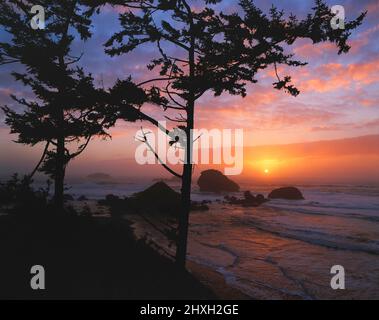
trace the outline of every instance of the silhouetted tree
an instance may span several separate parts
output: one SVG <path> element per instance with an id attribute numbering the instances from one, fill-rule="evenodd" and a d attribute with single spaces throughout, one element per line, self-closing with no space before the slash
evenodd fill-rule
<path id="1" fill-rule="evenodd" d="M 156 45 L 159 56 L 147 66 L 151 70 L 159 67 L 159 76 L 153 76 L 139 85 L 154 84 L 156 90 L 167 97 L 164 109 L 175 109 L 181 114 L 176 118 L 167 118 L 178 123 L 178 127 L 184 130 L 186 135 L 185 160 L 182 173 L 178 174 L 165 164 L 165 168 L 175 175 L 182 178 L 182 205 L 179 220 L 176 259 L 179 266 L 184 267 L 186 257 L 192 174 L 192 143 L 193 139 L 191 131 L 194 127 L 196 101 L 208 91 L 213 92 L 216 97 L 224 93 L 246 96 L 246 83 L 257 83 L 256 74 L 272 65 L 276 74 L 276 79 L 273 84 L 274 88 L 285 91 L 294 96 L 299 95 L 299 90 L 292 84 L 290 76 L 280 77 L 276 68 L 279 64 L 295 67 L 303 66 L 307 63 L 297 60 L 289 50 L 296 40 L 303 38 L 310 39 L 313 44 L 327 41 L 335 44 L 339 54 L 349 52 L 347 41 L 352 31 L 363 22 L 365 12 L 353 21 L 346 22 L 344 29 L 332 29 L 331 22 L 334 16 L 329 7 L 321 0 L 316 1 L 314 7 L 305 19 L 299 20 L 292 14 L 286 17 L 283 12 L 273 6 L 266 15 L 250 0 L 243 0 L 239 2 L 241 13 L 226 14 L 215 9 L 222 0 L 204 0 L 204 8 L 193 5 L 187 0 L 142 0 L 138 1 L 120 0 L 109 1 L 95 0 L 97 5 L 107 2 L 116 5 L 121 5 L 133 9 L 119 15 L 122 30 L 114 35 L 106 44 L 108 55 L 119 55 L 131 52 L 143 44 L 152 43 Z M 145 118 L 156 125 L 156 120 Z"/>
<path id="2" fill-rule="evenodd" d="M 91 35 L 91 17 L 94 10 L 84 5 L 86 1 L 76 0 L 67 0 L 23 1 L 13 0 L 0 3 L 0 24 L 10 36 L 10 41 L 0 42 L 0 64 L 19 63 L 24 67 L 22 72 L 12 72 L 14 78 L 30 88 L 35 96 L 34 100 L 11 96 L 24 110 L 19 113 L 7 106 L 3 107 L 6 117 L 6 122 L 11 128 L 11 133 L 19 134 L 17 142 L 33 146 L 39 143 L 46 143 L 40 160 L 30 177 L 39 169 L 53 177 L 55 184 L 54 200 L 57 210 L 63 209 L 65 171 L 69 162 L 84 151 L 93 136 L 108 137 L 107 129 L 113 125 L 118 117 L 124 116 L 133 121 L 133 114 L 117 113 L 112 107 L 112 100 L 117 101 L 118 110 L 121 102 L 130 103 L 135 107 L 143 103 L 145 96 L 143 90 L 134 86 L 129 79 L 123 82 L 123 92 L 120 96 L 117 90 L 119 83 L 115 86 L 112 96 L 101 88 L 96 88 L 91 74 L 87 74 L 77 65 L 82 55 L 74 56 L 71 47 L 76 36 L 86 41 Z M 30 22 L 32 18 L 31 7 L 36 4 L 42 5 L 45 11 L 45 29 L 32 30 Z"/>

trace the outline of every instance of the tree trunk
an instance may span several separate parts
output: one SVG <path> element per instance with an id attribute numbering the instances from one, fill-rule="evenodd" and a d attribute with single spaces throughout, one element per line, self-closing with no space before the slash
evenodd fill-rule
<path id="1" fill-rule="evenodd" d="M 176 258 L 176 262 L 179 268 L 185 269 L 186 258 L 187 250 L 188 234 L 189 222 L 189 217 L 191 205 L 191 196 L 192 174 L 192 143 L 193 139 L 192 134 L 192 130 L 194 126 L 194 99 L 188 103 L 187 120 L 187 125 L 186 134 L 187 138 L 185 154 L 185 162 L 183 168 L 182 182 L 181 195 L 181 209 L 179 218 L 178 233 L 177 243 Z"/>
<path id="2" fill-rule="evenodd" d="M 65 169 L 66 165 L 65 152 L 65 132 L 64 105 L 60 105 L 58 102 L 56 114 L 57 119 L 57 141 L 56 156 L 54 201 L 55 206 L 58 213 L 62 213 L 64 208 L 64 189 Z M 61 40 L 59 45 L 62 47 L 62 51 L 58 58 L 59 60 L 59 67 L 62 73 L 65 74 L 67 70 L 67 66 L 65 62 L 65 44 L 67 40 L 69 27 L 70 25 L 72 16 L 76 7 L 77 1 L 74 1 L 71 5 L 71 15 L 67 19 L 64 31 L 63 31 Z M 66 89 L 63 82 L 59 89 L 59 95 L 66 95 Z"/>
<path id="3" fill-rule="evenodd" d="M 65 139 L 63 131 L 64 121 L 63 116 L 63 108 L 60 110 L 58 110 L 58 132 L 59 132 L 57 140 L 56 156 L 55 171 L 55 178 L 54 202 L 57 213 L 63 212 L 64 200 L 64 188 L 65 166 Z"/>
<path id="4" fill-rule="evenodd" d="M 185 268 L 187 249 L 188 234 L 189 222 L 189 217 L 191 202 L 191 191 L 192 169 L 192 164 L 184 164 L 183 173 L 181 195 L 181 207 L 179 219 L 178 234 L 177 240 L 176 259 L 176 263 L 179 268 Z"/>
<path id="5" fill-rule="evenodd" d="M 185 162 L 183 168 L 181 198 L 181 210 L 179 218 L 178 233 L 177 241 L 176 262 L 179 268 L 185 269 L 187 250 L 189 219 L 191 204 L 192 167 L 192 146 L 193 139 L 192 132 L 194 128 L 194 123 L 195 93 L 194 81 L 195 77 L 195 40 L 194 25 L 191 8 L 184 1 L 184 4 L 187 8 L 188 13 L 190 20 L 190 24 L 189 33 L 191 34 L 190 47 L 188 52 L 189 70 L 189 83 L 187 104 L 186 113 L 187 118 L 186 125 L 186 137 Z"/>

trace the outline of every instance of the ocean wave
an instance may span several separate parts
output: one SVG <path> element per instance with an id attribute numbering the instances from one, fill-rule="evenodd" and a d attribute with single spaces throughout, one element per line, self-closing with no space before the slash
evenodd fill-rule
<path id="1" fill-rule="evenodd" d="M 366 203 L 365 205 L 351 204 L 346 203 L 342 204 L 330 203 L 322 203 L 315 201 L 309 201 L 301 200 L 296 203 L 285 201 L 281 201 L 273 200 L 263 205 L 266 207 L 273 208 L 277 210 L 285 211 L 294 213 L 314 215 L 330 216 L 347 218 L 368 220 L 374 222 L 379 220 L 379 203 Z"/>
<path id="2" fill-rule="evenodd" d="M 333 235 L 329 233 L 306 229 L 294 228 L 287 228 L 283 225 L 279 225 L 278 223 L 265 223 L 260 220 L 251 217 L 247 218 L 246 216 L 243 217 L 233 217 L 233 219 L 236 223 L 254 228 L 257 230 L 281 237 L 306 242 L 310 244 L 316 245 L 339 250 L 363 252 L 376 255 L 379 255 L 379 241 L 349 236 Z"/>

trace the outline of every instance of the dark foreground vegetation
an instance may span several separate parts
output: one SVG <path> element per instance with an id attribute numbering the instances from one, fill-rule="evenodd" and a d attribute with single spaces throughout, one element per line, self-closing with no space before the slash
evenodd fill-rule
<path id="1" fill-rule="evenodd" d="M 32 219 L 11 215 L 0 217 L 0 248 L 1 252 L 0 275 L 0 299 L 30 299 L 51 298 L 58 299 L 62 298 L 77 299 L 95 298 L 110 299 L 136 299 L 140 298 L 153 299 L 185 299 L 190 298 L 197 299 L 212 298 L 213 294 L 199 283 L 192 275 L 185 271 L 179 269 L 169 260 L 161 256 L 141 241 L 137 241 L 133 238 L 131 230 L 126 221 L 107 218 L 67 217 L 55 217 L 41 216 Z M 33 265 L 41 265 L 45 268 L 46 276 L 46 290 L 31 290 L 30 281 L 32 277 L 30 270 Z"/>
<path id="2" fill-rule="evenodd" d="M 0 186 L 0 211 L 8 214 L 0 216 L 0 250 L 1 254 L 0 271 L 0 299 L 98 299 L 197 299 L 214 298 L 213 293 L 186 271 L 177 267 L 172 261 L 160 255 L 141 240 L 137 241 L 130 226 L 126 220 L 106 217 L 97 217 L 77 212 L 73 209 L 67 209 L 64 214 L 57 215 L 47 197 L 47 191 L 33 189 L 27 180 L 15 178 Z M 40 265 L 45 268 L 46 290 L 32 290 L 30 284 L 32 276 L 30 268 L 34 265 Z"/>

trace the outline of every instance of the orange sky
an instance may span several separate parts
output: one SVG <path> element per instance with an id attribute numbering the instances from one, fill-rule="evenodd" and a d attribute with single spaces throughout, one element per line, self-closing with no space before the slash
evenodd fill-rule
<path id="1" fill-rule="evenodd" d="M 373 183 L 379 184 L 379 135 L 374 135 L 353 138 L 305 143 L 244 147 L 244 165 L 242 174 L 232 178 L 238 180 L 249 180 L 259 183 Z M 83 176 L 95 172 L 104 172 L 116 177 L 149 177 L 153 178 L 165 176 L 170 177 L 160 165 L 137 165 L 134 159 L 134 150 L 133 143 L 129 143 L 129 148 L 124 147 L 127 143 L 121 138 L 114 137 L 113 141 L 101 141 L 89 147 L 88 151 L 69 165 L 68 176 Z M 13 160 L 12 165 L 7 165 L 15 171 L 23 170 L 27 173 L 37 161 L 39 155 L 37 150 L 25 155 L 24 148 L 13 143 L 8 142 L 6 146 L 10 152 L 3 154 L 0 160 L 0 167 Z M 204 169 L 211 167 L 223 170 L 223 166 L 197 165 L 195 171 L 195 177 Z M 112 154 L 116 147 L 120 147 L 118 154 Z M 0 140 L 0 146 L 4 146 L 4 141 Z M 101 145 L 102 152 L 98 151 Z"/>
<path id="2" fill-rule="evenodd" d="M 379 183 L 379 135 L 347 139 L 324 141 L 309 143 L 305 143 L 247 148 L 245 150 L 245 174 L 267 182 L 271 181 L 284 181 L 288 180 L 306 182 L 336 182 L 343 183 L 362 182 Z"/>

